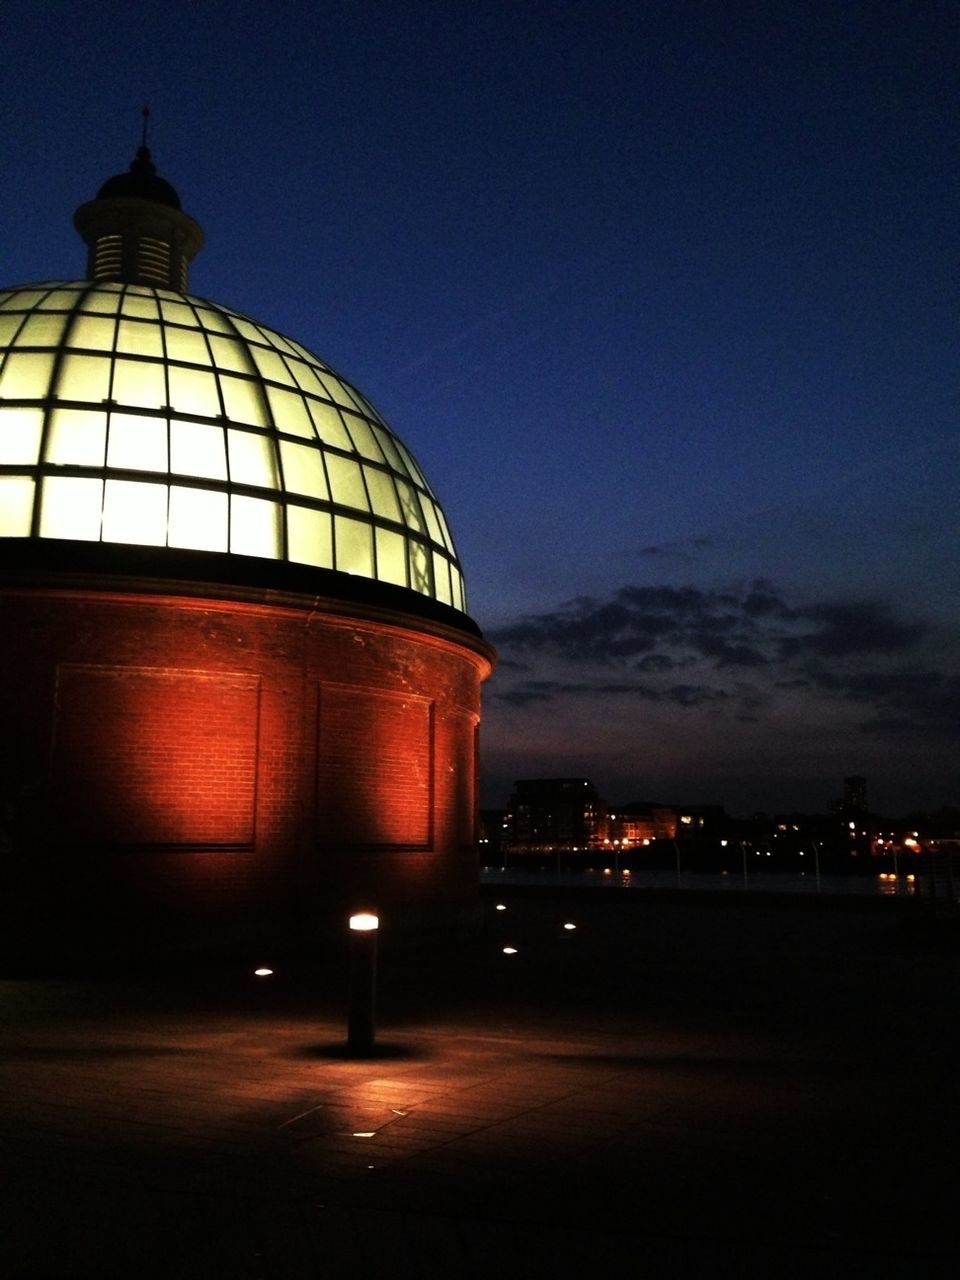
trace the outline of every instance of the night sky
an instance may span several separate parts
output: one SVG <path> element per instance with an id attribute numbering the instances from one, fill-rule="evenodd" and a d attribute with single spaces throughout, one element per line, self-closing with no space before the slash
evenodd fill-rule
<path id="1" fill-rule="evenodd" d="M 86 253 L 71 224 L 72 210 L 133 158 L 145 103 L 156 165 L 208 233 L 190 288 L 296 337 L 365 391 L 417 456 L 449 516 L 467 576 L 471 612 L 502 656 L 486 692 L 482 740 L 483 803 L 504 804 L 516 776 L 588 775 L 608 800 L 725 803 L 730 811 L 827 808 L 849 772 L 867 775 L 872 806 L 886 813 L 960 802 L 960 577 L 955 534 L 958 486 L 958 91 L 960 7 L 954 0 L 570 3 L 278 3 L 7 3 L 0 12 L 0 69 L 3 75 L 0 282 L 81 277 Z"/>

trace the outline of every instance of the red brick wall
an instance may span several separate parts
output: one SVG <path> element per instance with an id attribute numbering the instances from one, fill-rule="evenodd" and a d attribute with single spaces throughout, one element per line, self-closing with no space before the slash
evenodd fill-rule
<path id="1" fill-rule="evenodd" d="M 321 845 L 426 848 L 432 847 L 434 761 L 432 700 L 410 694 L 322 682 L 319 689 L 319 723 L 317 741 L 317 840 Z"/>
<path id="2" fill-rule="evenodd" d="M 259 675 L 194 672 L 175 669 L 59 664 L 56 677 L 49 793 L 56 800 L 51 812 L 51 838 L 57 842 L 137 845 L 224 846 L 251 847 L 254 842 L 255 791 L 258 744 Z"/>
<path id="3" fill-rule="evenodd" d="M 304 600 L 303 607 L 127 595 L 102 590 L 0 591 L 0 660 L 7 677 L 0 686 L 0 840 L 8 845 L 6 902 L 48 914 L 93 912 L 131 922 L 163 916 L 203 933 L 214 919 L 243 933 L 313 931 L 358 904 L 378 908 L 387 928 L 428 927 L 469 909 L 476 896 L 476 862 L 472 846 L 480 683 L 490 667 L 484 651 L 464 636 L 375 617 L 339 617 Z"/>

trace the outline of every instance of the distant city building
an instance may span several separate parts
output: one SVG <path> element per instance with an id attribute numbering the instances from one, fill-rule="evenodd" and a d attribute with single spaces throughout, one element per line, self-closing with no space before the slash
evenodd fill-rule
<path id="1" fill-rule="evenodd" d="M 868 808 L 867 795 L 867 782 L 865 777 L 858 775 L 854 775 L 843 778 L 843 806 L 845 810 L 851 811 L 866 812 Z"/>
<path id="2" fill-rule="evenodd" d="M 853 774 L 843 779 L 843 797 L 833 801 L 826 813 L 755 813 L 748 819 L 733 818 L 721 804 L 668 804 L 647 800 L 608 806 L 590 781 L 584 778 L 528 779 L 515 782 L 508 811 L 483 811 L 480 840 L 482 865 L 507 865 L 511 855 L 604 855 L 611 868 L 627 865 L 621 855 L 629 851 L 633 867 L 666 865 L 664 859 L 682 858 L 686 868 L 707 870 L 721 867 L 729 873 L 732 860 L 761 859 L 766 870 L 808 866 L 807 859 L 819 867 L 862 866 L 868 857 L 911 857 L 960 848 L 960 809 L 946 808 L 936 814 L 912 813 L 895 820 L 881 819 L 867 810 L 867 779 Z"/>
<path id="3" fill-rule="evenodd" d="M 671 808 L 654 802 L 632 802 L 615 808 L 608 813 L 606 838 L 624 845 L 642 845 L 658 839 L 675 839 L 677 830 L 677 811 Z"/>
<path id="4" fill-rule="evenodd" d="M 709 838 L 725 835 L 731 827 L 732 821 L 722 805 L 695 805 L 676 808 L 677 817 L 676 838 L 680 839 Z"/>
<path id="5" fill-rule="evenodd" d="M 860 775 L 844 776 L 842 798 L 834 804 L 833 808 L 839 819 L 845 840 L 851 854 L 856 855 L 869 852 L 873 846 L 875 831 L 875 824 L 869 816 L 867 802 L 867 779 Z"/>
<path id="6" fill-rule="evenodd" d="M 500 860 L 501 852 L 505 837 L 505 809 L 481 809 L 479 813 L 478 834 L 478 841 L 481 865 L 490 865 Z"/>
<path id="7" fill-rule="evenodd" d="M 593 784 L 585 778 L 517 780 L 503 822 L 504 843 L 510 853 L 536 854 L 568 850 L 581 851 L 597 845 L 603 839 L 604 807 Z"/>

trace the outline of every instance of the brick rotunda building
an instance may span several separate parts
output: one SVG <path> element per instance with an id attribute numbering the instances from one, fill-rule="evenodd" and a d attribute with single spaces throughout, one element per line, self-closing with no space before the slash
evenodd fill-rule
<path id="1" fill-rule="evenodd" d="M 0 885 L 6 944 L 32 951 L 180 944 L 197 949 L 319 941 L 342 929 L 349 910 L 376 909 L 388 937 L 468 928 L 478 903 L 475 831 L 479 691 L 494 658 L 466 611 L 461 570 L 444 514 L 412 455 L 359 391 L 301 344 L 221 305 L 188 295 L 188 265 L 204 238 L 142 146 L 128 173 L 112 178 L 74 216 L 89 251 L 87 280 L 20 286 L 0 291 Z"/>

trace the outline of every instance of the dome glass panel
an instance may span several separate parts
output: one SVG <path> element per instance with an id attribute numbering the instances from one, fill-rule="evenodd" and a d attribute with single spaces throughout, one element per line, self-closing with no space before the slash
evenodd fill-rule
<path id="1" fill-rule="evenodd" d="M 461 572 L 442 512 L 411 454 L 359 392 L 304 347 L 228 309 L 203 300 L 140 285 L 59 283 L 0 291 L 0 537 L 110 542 L 238 554 L 354 574 L 402 587 L 465 611 Z"/>

